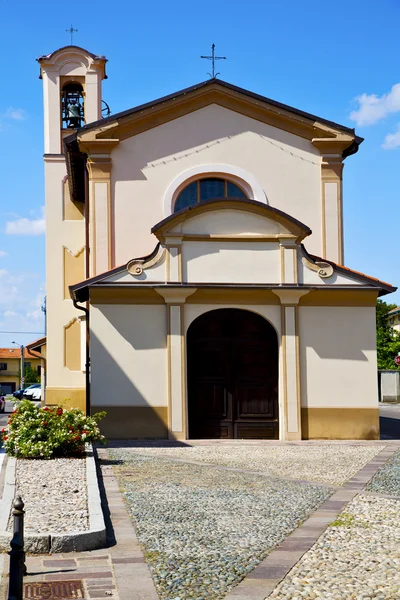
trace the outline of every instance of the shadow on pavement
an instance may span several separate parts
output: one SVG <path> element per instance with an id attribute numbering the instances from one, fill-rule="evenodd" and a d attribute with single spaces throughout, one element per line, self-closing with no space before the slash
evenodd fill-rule
<path id="1" fill-rule="evenodd" d="M 391 418 L 384 417 L 380 417 L 380 440 L 396 439 L 396 440 L 400 439 L 400 420 Z"/>

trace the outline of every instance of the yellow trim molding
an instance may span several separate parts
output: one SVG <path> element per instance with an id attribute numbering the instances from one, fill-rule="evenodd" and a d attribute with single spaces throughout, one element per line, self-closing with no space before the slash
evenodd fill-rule
<path id="1" fill-rule="evenodd" d="M 64 268 L 64 299 L 70 299 L 69 286 L 79 282 L 85 279 L 85 271 L 84 248 L 82 248 L 75 254 L 64 246 L 63 252 Z"/>

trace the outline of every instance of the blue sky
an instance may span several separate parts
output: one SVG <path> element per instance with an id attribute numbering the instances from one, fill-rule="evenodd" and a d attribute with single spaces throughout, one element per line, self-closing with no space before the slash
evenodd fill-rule
<path id="1" fill-rule="evenodd" d="M 358 154 L 346 160 L 344 175 L 345 264 L 399 286 L 399 241 L 400 75 L 398 40 L 400 2 L 394 0 L 323 3 L 315 0 L 277 2 L 250 0 L 246 2 L 211 0 L 194 3 L 180 0 L 143 2 L 99 0 L 95 3 L 62 3 L 46 0 L 39 4 L 25 1 L 0 0 L 1 18 L 0 55 L 3 60 L 0 101 L 0 331 L 29 331 L 37 334 L 0 333 L 0 346 L 9 346 L 11 341 L 25 343 L 39 337 L 44 327 L 41 306 L 45 292 L 44 235 L 43 206 L 44 202 L 42 90 L 36 58 L 69 43 L 69 37 L 65 30 L 72 22 L 77 29 L 75 43 L 108 58 L 108 80 L 104 82 L 103 95 L 114 113 L 205 80 L 210 65 L 198 57 L 210 52 L 211 43 L 216 43 L 216 52 L 229 58 L 218 63 L 222 79 L 290 105 L 351 127 L 365 139 Z M 400 304 L 398 292 L 385 299 Z"/>

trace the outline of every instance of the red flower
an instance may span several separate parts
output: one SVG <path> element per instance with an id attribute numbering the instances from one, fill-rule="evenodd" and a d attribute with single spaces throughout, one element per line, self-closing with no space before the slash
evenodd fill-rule
<path id="1" fill-rule="evenodd" d="M 42 425 L 45 426 L 49 425 L 48 424 L 48 422 L 46 421 L 42 421 Z"/>
<path id="2" fill-rule="evenodd" d="M 2 434 L 3 433 L 6 431 L 4 427 L 2 430 Z"/>
<path id="3" fill-rule="evenodd" d="M 5 436 L 4 434 L 3 439 L 5 442 L 8 438 L 8 436 L 6 435 Z"/>
<path id="4" fill-rule="evenodd" d="M 58 407 L 57 411 L 57 415 L 59 416 L 63 414 L 63 409 L 60 407 Z"/>
<path id="5" fill-rule="evenodd" d="M 49 407 L 47 407 L 47 406 L 43 408 L 43 411 L 49 411 L 50 410 Z"/>

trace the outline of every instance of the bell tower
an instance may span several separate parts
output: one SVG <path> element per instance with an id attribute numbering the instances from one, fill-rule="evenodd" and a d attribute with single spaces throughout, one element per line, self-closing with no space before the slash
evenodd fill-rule
<path id="1" fill-rule="evenodd" d="M 73 45 L 61 48 L 50 54 L 39 58 L 40 76 L 43 82 L 44 112 L 44 154 L 45 176 L 46 232 L 47 342 L 46 405 L 53 405 L 66 401 L 66 405 L 85 409 L 86 333 L 85 313 L 74 306 L 69 294 L 69 286 L 82 280 L 87 276 L 86 261 L 89 250 L 86 246 L 86 210 L 84 202 L 74 202 L 70 199 L 63 145 L 63 140 L 77 129 L 102 118 L 102 82 L 106 76 L 105 71 L 106 59 Z"/>
<path id="2" fill-rule="evenodd" d="M 44 122 L 45 154 L 50 154 L 62 153 L 62 139 L 76 128 L 80 127 L 88 123 L 102 119 L 102 80 L 106 78 L 105 65 L 107 61 L 105 57 L 95 55 L 77 46 L 66 46 L 48 55 L 42 56 L 37 59 L 40 65 L 40 77 L 43 81 L 44 101 Z"/>

